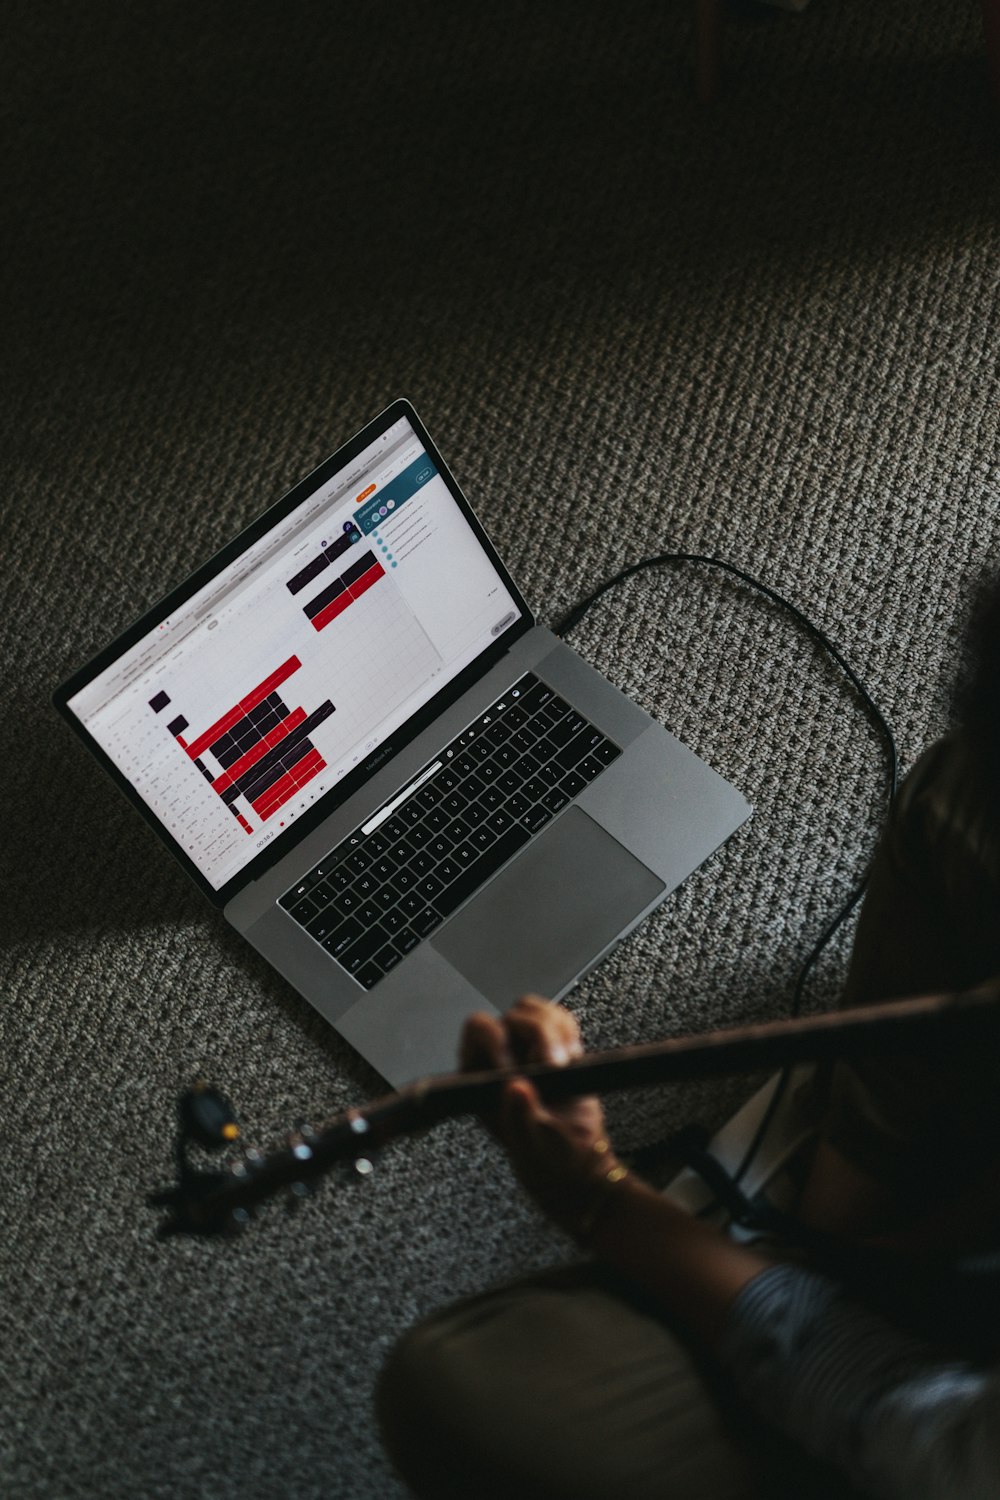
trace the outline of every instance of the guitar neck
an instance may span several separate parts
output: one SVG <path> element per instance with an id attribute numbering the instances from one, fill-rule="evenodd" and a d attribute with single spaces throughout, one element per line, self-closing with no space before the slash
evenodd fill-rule
<path id="1" fill-rule="evenodd" d="M 505 1084 L 514 1077 L 532 1080 L 544 1101 L 553 1102 L 584 1094 L 767 1070 L 801 1062 L 889 1052 L 916 1053 L 936 1050 L 961 1036 L 995 1036 L 1000 1019 L 1000 990 L 994 988 L 965 993 L 888 1002 L 808 1017 L 744 1026 L 600 1052 L 590 1052 L 566 1065 L 532 1064 L 492 1071 L 438 1075 L 409 1086 L 383 1102 L 403 1097 L 415 1100 L 428 1117 L 443 1118 L 481 1111 L 498 1102 Z"/>
<path id="2" fill-rule="evenodd" d="M 745 1072 L 754 1073 L 800 1062 L 890 1052 L 904 1054 L 942 1051 L 960 1040 L 996 1047 L 1000 1031 L 1000 986 L 972 992 L 891 1002 L 799 1019 L 758 1024 L 588 1054 L 565 1065 L 531 1064 L 516 1068 L 432 1076 L 339 1117 L 319 1132 L 310 1132 L 266 1156 L 256 1155 L 225 1172 L 184 1184 L 158 1200 L 174 1208 L 175 1218 L 161 1226 L 161 1232 L 220 1232 L 237 1227 L 251 1208 L 293 1183 L 309 1184 L 341 1161 L 357 1161 L 396 1137 L 426 1129 L 447 1118 L 487 1112 L 499 1103 L 505 1084 L 513 1078 L 529 1078 L 547 1103 L 588 1094 Z"/>

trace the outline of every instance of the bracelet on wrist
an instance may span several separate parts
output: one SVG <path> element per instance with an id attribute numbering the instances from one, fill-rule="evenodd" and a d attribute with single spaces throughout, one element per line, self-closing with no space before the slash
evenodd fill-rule
<path id="1" fill-rule="evenodd" d="M 626 1167 L 612 1157 L 605 1170 L 595 1172 L 590 1197 L 572 1228 L 573 1237 L 582 1248 L 590 1249 L 597 1229 L 619 1186 L 629 1178 L 630 1174 Z M 593 1144 L 592 1151 L 599 1157 L 609 1156 L 611 1148 L 607 1139 L 601 1138 Z"/>

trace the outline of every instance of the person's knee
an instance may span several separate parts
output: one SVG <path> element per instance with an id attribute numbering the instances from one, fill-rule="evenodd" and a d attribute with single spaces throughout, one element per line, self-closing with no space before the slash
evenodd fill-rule
<path id="1" fill-rule="evenodd" d="M 385 1451 L 399 1475 L 416 1495 L 441 1500 L 468 1500 L 468 1475 L 476 1473 L 475 1493 L 484 1500 L 503 1491 L 494 1488 L 488 1472 L 481 1472 L 473 1432 L 464 1432 L 465 1422 L 456 1422 L 455 1374 L 446 1346 L 447 1338 L 433 1320 L 410 1329 L 390 1351 L 377 1380 L 374 1399 L 375 1413 Z M 474 1414 L 469 1425 L 475 1429 Z"/>
<path id="2" fill-rule="evenodd" d="M 378 1376 L 375 1391 L 375 1409 L 377 1420 L 390 1451 L 428 1417 L 419 1396 L 428 1390 L 428 1382 L 433 1379 L 428 1370 L 429 1347 L 434 1342 L 421 1325 L 407 1332 L 392 1348 Z"/>

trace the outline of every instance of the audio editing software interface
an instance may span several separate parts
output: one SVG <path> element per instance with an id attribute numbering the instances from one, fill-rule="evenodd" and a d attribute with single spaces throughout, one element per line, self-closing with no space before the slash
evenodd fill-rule
<path id="1" fill-rule="evenodd" d="M 517 606 L 409 423 L 401 420 L 69 701 L 69 706 L 216 890 L 230 880 L 265 846 L 362 761 L 521 615 Z"/>

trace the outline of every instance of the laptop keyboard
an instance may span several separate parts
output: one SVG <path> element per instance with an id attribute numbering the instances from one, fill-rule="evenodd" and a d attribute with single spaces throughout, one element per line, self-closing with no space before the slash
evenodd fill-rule
<path id="1" fill-rule="evenodd" d="M 519 680 L 418 774 L 408 795 L 385 816 L 375 814 L 339 844 L 278 902 L 363 988 L 370 989 L 478 889 L 611 763 L 622 751 L 544 683 L 530 672 Z"/>

